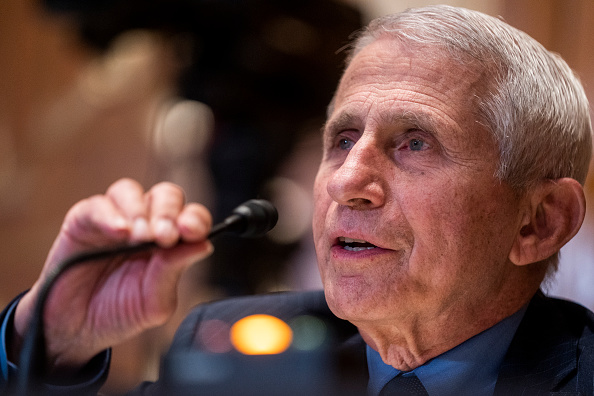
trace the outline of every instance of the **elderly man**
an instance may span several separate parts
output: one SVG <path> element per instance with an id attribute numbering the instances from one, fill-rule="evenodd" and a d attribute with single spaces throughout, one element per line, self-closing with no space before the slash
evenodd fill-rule
<path id="1" fill-rule="evenodd" d="M 355 42 L 331 106 L 323 134 L 323 158 L 315 183 L 314 237 L 324 292 L 283 294 L 219 302 L 197 308 L 182 325 L 171 350 L 198 347 L 194 337 L 207 318 L 236 319 L 257 311 L 285 316 L 308 312 L 324 313 L 330 321 L 349 324 L 343 338 L 364 357 L 367 389 L 371 395 L 402 394 L 407 386 L 424 395 L 594 394 L 594 345 L 592 313 L 574 304 L 546 297 L 539 291 L 541 283 L 556 270 L 559 249 L 577 233 L 585 214 L 584 184 L 592 150 L 588 103 L 581 85 L 565 63 L 526 35 L 499 20 L 476 12 L 442 5 L 412 10 L 373 21 Z M 92 247 L 151 240 L 163 247 L 152 254 L 73 269 L 51 295 L 44 315 L 48 382 L 55 378 L 87 390 L 99 385 L 108 360 L 107 347 L 167 319 L 175 305 L 175 284 L 184 268 L 212 252 L 206 237 L 211 224 L 208 212 L 197 204 L 184 205 L 182 192 L 175 186 L 161 183 L 146 193 L 134 182 L 125 179 L 114 184 L 105 194 L 79 203 L 68 214 L 39 281 L 63 258 Z M 7 358 L 14 362 L 39 289 L 39 282 L 5 311 Z M 19 368 L 11 363 L 4 378 L 9 380 Z M 79 369 L 85 366 L 94 376 L 82 376 Z M 168 250 L 179 239 L 189 243 Z"/>

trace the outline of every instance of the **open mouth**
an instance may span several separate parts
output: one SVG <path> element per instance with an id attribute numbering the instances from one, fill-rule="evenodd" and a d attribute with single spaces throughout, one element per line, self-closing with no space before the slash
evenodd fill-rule
<path id="1" fill-rule="evenodd" d="M 357 251 L 369 250 L 378 247 L 368 242 L 363 240 L 355 239 L 344 237 L 338 237 L 338 245 L 344 248 L 345 250 L 350 251 L 359 252 Z"/>

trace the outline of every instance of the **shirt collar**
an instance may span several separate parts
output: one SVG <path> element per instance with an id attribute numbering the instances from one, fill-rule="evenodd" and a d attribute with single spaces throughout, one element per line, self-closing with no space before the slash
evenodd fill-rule
<path id="1" fill-rule="evenodd" d="M 515 333 L 525 313 L 527 305 L 517 312 L 501 321 L 492 327 L 478 334 L 452 349 L 432 359 L 413 371 L 422 382 L 429 395 L 452 396 L 474 395 L 472 396 L 493 395 L 499 369 Z M 378 395 L 383 386 L 400 371 L 384 363 L 378 352 L 366 345 L 366 350 L 369 373 L 368 395 Z"/>

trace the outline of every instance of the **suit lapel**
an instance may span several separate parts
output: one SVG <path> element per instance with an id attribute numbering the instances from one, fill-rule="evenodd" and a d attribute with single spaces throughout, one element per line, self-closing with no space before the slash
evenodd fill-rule
<path id="1" fill-rule="evenodd" d="M 495 395 L 540 395 L 549 394 L 563 389 L 567 395 L 577 393 L 566 393 L 569 389 L 564 388 L 570 376 L 577 368 L 579 334 L 573 334 L 566 320 L 540 291 L 531 302 L 506 355 L 500 371 L 495 390 Z"/>

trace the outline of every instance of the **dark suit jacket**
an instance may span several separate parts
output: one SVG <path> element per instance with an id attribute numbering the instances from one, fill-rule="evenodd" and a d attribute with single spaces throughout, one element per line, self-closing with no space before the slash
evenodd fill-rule
<path id="1" fill-rule="evenodd" d="M 594 395 L 594 313 L 574 303 L 546 297 L 540 291 L 532 300 L 505 357 L 496 386 L 495 395 Z M 296 316 L 307 314 L 323 318 L 333 330 L 335 337 L 335 349 L 342 362 L 340 379 L 353 394 L 364 394 L 368 377 L 364 343 L 353 325 L 334 316 L 326 304 L 323 292 L 283 293 L 239 298 L 210 303 L 196 308 L 180 326 L 168 355 L 173 358 L 178 352 L 201 348 L 197 335 L 201 326 L 209 320 L 216 319 L 229 323 L 233 323 L 243 317 L 253 314 L 263 313 L 275 316 L 287 321 Z M 138 394 L 163 394 L 163 379 L 155 384 L 145 384 L 137 389 Z M 168 375 L 165 367 L 164 376 Z"/>

